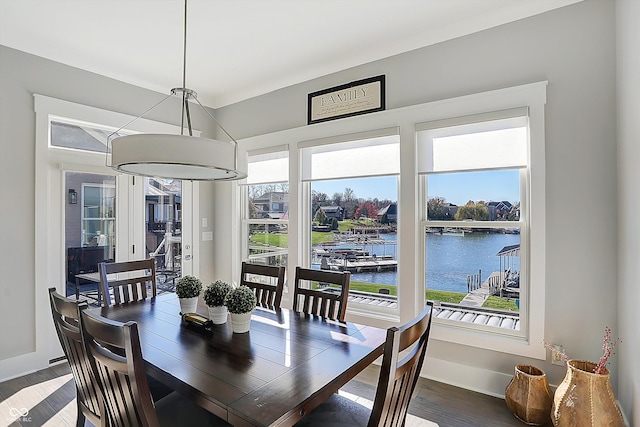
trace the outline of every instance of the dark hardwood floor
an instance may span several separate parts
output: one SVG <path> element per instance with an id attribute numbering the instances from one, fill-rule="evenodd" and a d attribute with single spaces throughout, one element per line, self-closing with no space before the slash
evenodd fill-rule
<path id="1" fill-rule="evenodd" d="M 0 383 L 0 426 L 23 427 L 49 426 L 54 427 L 74 427 L 76 418 L 75 388 L 69 368 L 66 362 L 44 370 L 8 381 Z M 524 426 L 511 413 L 506 406 L 504 400 L 426 379 L 421 378 L 417 385 L 409 411 L 412 415 L 435 422 L 441 427 L 487 427 Z M 343 387 L 342 391 L 373 401 L 378 377 L 379 368 L 372 365 Z M 19 412 L 23 408 L 29 408 L 28 413 L 21 419 Z M 92 425 L 87 422 L 86 426 Z"/>

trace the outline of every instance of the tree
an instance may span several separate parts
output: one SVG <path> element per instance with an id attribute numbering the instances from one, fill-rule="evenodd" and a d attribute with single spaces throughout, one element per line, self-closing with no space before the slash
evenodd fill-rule
<path id="1" fill-rule="evenodd" d="M 311 199 L 311 203 L 312 211 L 316 211 L 321 206 L 325 206 L 329 203 L 327 201 L 328 197 L 326 193 L 324 193 L 313 190 L 312 192 Z"/>
<path id="2" fill-rule="evenodd" d="M 354 217 L 358 219 L 364 217 L 375 219 L 377 219 L 378 211 L 377 207 L 370 202 L 366 201 L 359 205 L 355 212 Z"/>
<path id="3" fill-rule="evenodd" d="M 330 217 L 332 218 L 328 218 L 328 224 L 329 222 L 331 226 L 331 230 L 336 230 L 339 228 L 339 224 L 338 220 L 334 217 Z"/>
<path id="4" fill-rule="evenodd" d="M 327 218 L 326 214 L 323 209 L 318 208 L 315 214 L 314 218 L 314 222 L 318 223 L 319 225 L 323 225 L 327 222 Z"/>
<path id="5" fill-rule="evenodd" d="M 336 191 L 333 196 L 333 203 L 337 206 L 342 206 L 343 197 L 342 193 L 337 193 Z"/>
<path id="6" fill-rule="evenodd" d="M 507 220 L 512 221 L 518 221 L 520 218 L 520 202 L 519 202 L 514 205 L 511 208 L 507 215 Z"/>
<path id="7" fill-rule="evenodd" d="M 489 220 L 489 212 L 487 206 L 481 203 L 476 203 L 470 200 L 466 205 L 459 208 L 455 215 L 455 220 L 464 220 L 469 219 L 479 221 L 485 221 Z"/>
<path id="8" fill-rule="evenodd" d="M 345 188 L 344 193 L 344 197 L 345 201 L 352 201 L 355 197 L 354 191 L 350 188 Z"/>
<path id="9" fill-rule="evenodd" d="M 355 211 L 357 207 L 357 202 L 355 198 L 355 194 L 353 190 L 347 187 L 344 191 L 343 196 L 343 205 L 345 216 L 345 218 L 353 218 Z"/>
<path id="10" fill-rule="evenodd" d="M 445 220 L 450 219 L 448 205 L 443 197 L 435 197 L 427 200 L 427 218 L 430 220 Z"/>

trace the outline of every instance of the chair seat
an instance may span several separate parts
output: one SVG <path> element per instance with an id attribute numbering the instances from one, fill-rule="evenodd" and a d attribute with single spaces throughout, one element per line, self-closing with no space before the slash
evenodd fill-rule
<path id="1" fill-rule="evenodd" d="M 176 427 L 183 426 L 187 427 L 198 426 L 210 426 L 215 427 L 232 426 L 220 418 L 212 414 L 176 392 L 174 392 L 155 402 L 155 406 L 158 419 L 162 427 Z"/>
<path id="2" fill-rule="evenodd" d="M 294 427 L 342 427 L 346 426 L 361 427 L 367 426 L 371 413 L 370 409 L 352 400 L 335 393 L 333 395 L 298 422 Z"/>

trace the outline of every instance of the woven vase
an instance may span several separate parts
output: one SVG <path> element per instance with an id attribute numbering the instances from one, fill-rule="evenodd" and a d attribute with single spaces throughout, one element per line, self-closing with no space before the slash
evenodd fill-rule
<path id="1" fill-rule="evenodd" d="M 505 390 L 505 398 L 507 406 L 518 419 L 529 425 L 543 425 L 549 423 L 552 401 L 552 396 L 546 375 L 543 371 L 533 366 L 524 364 L 518 364 L 515 368 L 515 374 Z"/>
<path id="2" fill-rule="evenodd" d="M 555 394 L 552 410 L 552 421 L 554 426 L 559 427 L 624 427 L 624 421 L 620 410 L 615 400 L 610 381 L 610 373 L 606 369 L 604 374 L 598 374 L 592 373 L 597 364 L 589 361 L 579 360 L 569 360 L 567 364 L 567 372 L 563 381 L 558 387 Z"/>

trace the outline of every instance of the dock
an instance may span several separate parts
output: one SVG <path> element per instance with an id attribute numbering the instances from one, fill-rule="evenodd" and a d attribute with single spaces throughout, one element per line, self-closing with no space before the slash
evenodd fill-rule
<path id="1" fill-rule="evenodd" d="M 467 294 L 459 304 L 463 306 L 476 307 L 481 307 L 485 301 L 492 292 L 492 288 L 491 284 L 495 283 L 495 281 L 500 279 L 500 272 L 493 272 L 482 284 L 481 286 Z"/>

